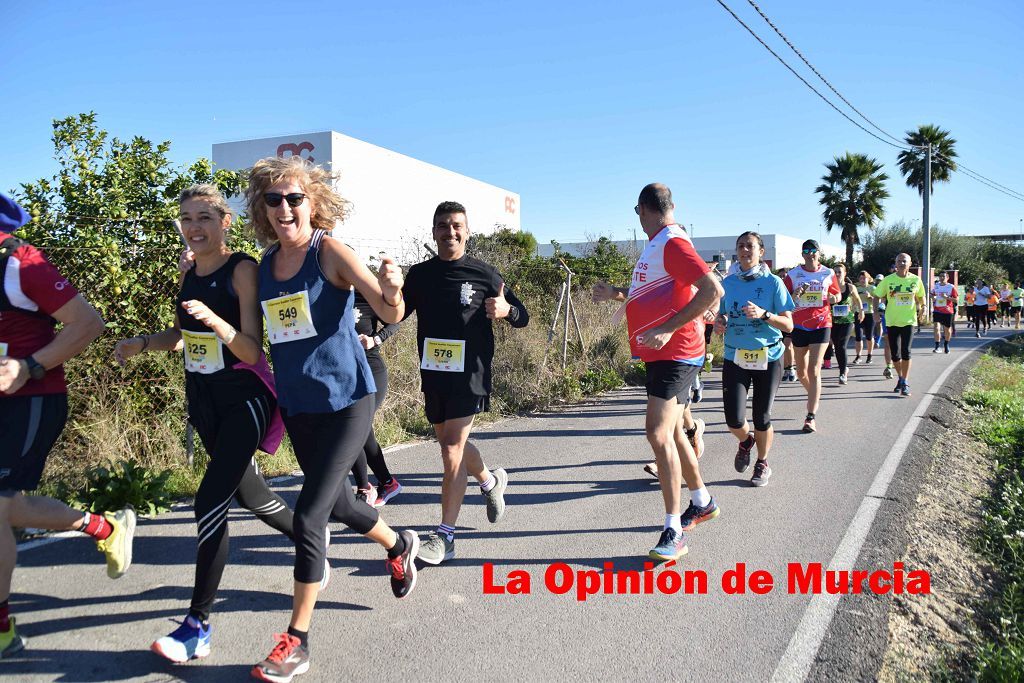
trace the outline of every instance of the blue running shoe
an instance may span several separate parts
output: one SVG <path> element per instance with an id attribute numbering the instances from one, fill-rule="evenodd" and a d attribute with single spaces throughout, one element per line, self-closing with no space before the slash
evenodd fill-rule
<path id="1" fill-rule="evenodd" d="M 187 616 L 178 629 L 167 636 L 160 638 L 152 644 L 150 649 L 156 653 L 175 663 L 183 663 L 196 658 L 202 658 L 208 656 L 211 651 L 211 628 L 209 624 L 203 625 L 197 620 L 191 616 Z"/>
<path id="2" fill-rule="evenodd" d="M 653 549 L 649 551 L 649 557 L 655 560 L 666 562 L 678 559 L 687 553 L 686 534 L 678 532 L 671 528 L 666 528 L 662 533 L 658 543 Z"/>
<path id="3" fill-rule="evenodd" d="M 687 509 L 681 516 L 681 523 L 683 531 L 689 531 L 695 528 L 697 524 L 713 519 L 719 516 L 720 510 L 712 497 L 707 506 L 701 507 L 697 507 L 691 502 Z"/>

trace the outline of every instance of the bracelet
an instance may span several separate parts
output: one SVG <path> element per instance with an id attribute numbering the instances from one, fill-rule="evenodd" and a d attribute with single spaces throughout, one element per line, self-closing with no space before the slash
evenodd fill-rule
<path id="1" fill-rule="evenodd" d="M 230 345 L 233 341 L 237 335 L 237 331 L 234 327 L 230 327 L 230 331 L 222 341 L 226 345 Z"/>
<path id="2" fill-rule="evenodd" d="M 394 304 L 390 303 L 387 299 L 382 296 L 384 303 L 391 307 L 396 308 L 404 302 L 404 295 L 400 294 L 399 300 Z"/>
<path id="3" fill-rule="evenodd" d="M 148 335 L 142 335 L 138 337 L 143 341 L 143 346 L 140 352 L 145 351 L 148 347 L 149 343 L 149 339 Z"/>

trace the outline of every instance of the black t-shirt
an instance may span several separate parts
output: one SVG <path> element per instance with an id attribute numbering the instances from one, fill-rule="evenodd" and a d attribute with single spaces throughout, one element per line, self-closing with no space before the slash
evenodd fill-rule
<path id="1" fill-rule="evenodd" d="M 237 330 L 241 327 L 239 301 L 232 283 L 233 272 L 238 263 L 245 261 L 255 263 L 255 259 L 246 254 L 237 252 L 231 255 L 225 264 L 212 273 L 202 276 L 196 274 L 195 265 L 186 272 L 176 300 L 176 309 L 181 329 L 189 331 L 208 333 L 212 331 L 207 325 L 188 314 L 181 305 L 184 301 L 193 300 L 200 301 Z M 223 345 L 222 349 L 225 368 L 218 373 L 228 372 L 239 360 L 230 350 L 227 345 Z"/>
<path id="2" fill-rule="evenodd" d="M 395 323 L 382 326 L 381 322 L 376 313 L 358 290 L 355 293 L 354 306 L 356 313 L 356 320 L 355 327 L 357 334 L 372 337 L 378 337 L 382 343 L 395 334 L 399 328 L 399 324 Z M 376 345 L 366 351 L 367 361 L 375 373 L 386 369 L 379 353 L 379 347 Z"/>
<path id="3" fill-rule="evenodd" d="M 485 299 L 497 296 L 503 279 L 496 269 L 479 259 L 464 256 L 456 261 L 444 261 L 437 257 L 412 266 L 406 278 L 403 293 L 406 303 L 406 317 L 415 311 L 417 315 L 417 342 L 419 357 L 423 358 L 425 338 L 464 341 L 464 370 L 453 372 L 421 368 L 421 387 L 424 392 L 485 396 L 491 393 L 491 367 L 494 351 L 493 325 L 486 315 Z M 513 327 L 524 327 L 528 322 L 528 312 L 505 284 L 504 296 L 512 307 L 507 319 Z"/>

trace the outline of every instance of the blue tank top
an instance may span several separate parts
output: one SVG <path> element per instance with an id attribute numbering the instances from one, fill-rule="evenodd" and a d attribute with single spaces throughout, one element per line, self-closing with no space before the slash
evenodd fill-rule
<path id="1" fill-rule="evenodd" d="M 259 295 L 266 321 L 279 404 L 288 414 L 336 412 L 377 391 L 372 374 L 356 332 L 353 310 L 354 292 L 337 288 L 323 276 L 318 259 L 319 248 L 327 233 L 315 230 L 302 266 L 296 275 L 285 281 L 274 280 L 272 265 L 278 245 L 271 247 L 261 260 L 259 267 Z"/>

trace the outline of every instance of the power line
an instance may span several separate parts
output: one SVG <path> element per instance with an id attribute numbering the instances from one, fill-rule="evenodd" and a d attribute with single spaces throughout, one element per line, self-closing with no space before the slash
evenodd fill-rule
<path id="1" fill-rule="evenodd" d="M 753 0 L 747 0 L 748 2 L 774 31 L 823 83 L 850 108 L 869 124 L 877 130 L 891 139 L 902 145 L 908 144 L 905 141 L 894 136 L 889 133 L 876 124 L 859 110 L 836 89 L 804 56 L 800 51 L 781 31 Z"/>
<path id="2" fill-rule="evenodd" d="M 979 172 L 973 170 L 959 162 L 951 159 L 940 153 L 932 151 L 937 158 L 941 158 L 952 165 L 954 171 L 962 171 L 966 175 L 986 184 L 1013 197 L 1024 201 L 1024 193 L 1017 191 L 1012 188 L 1003 185 L 991 179 L 986 177 Z"/>
<path id="3" fill-rule="evenodd" d="M 829 106 L 854 125 L 876 139 L 890 146 L 903 150 L 912 149 L 903 144 L 896 144 L 880 136 L 864 127 L 839 108 L 819 91 L 797 72 L 763 40 L 722 0 L 716 0 L 723 8 L 787 69 Z"/>

